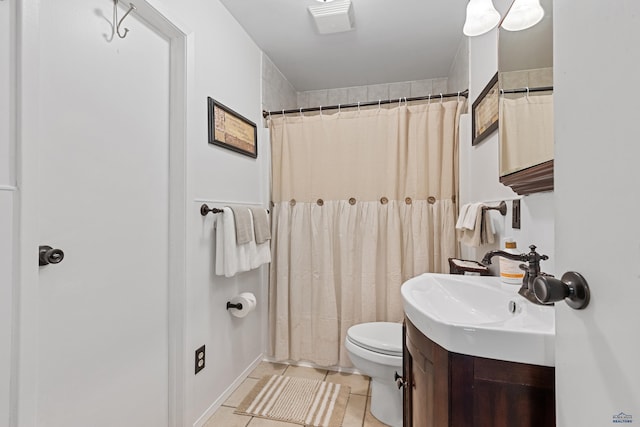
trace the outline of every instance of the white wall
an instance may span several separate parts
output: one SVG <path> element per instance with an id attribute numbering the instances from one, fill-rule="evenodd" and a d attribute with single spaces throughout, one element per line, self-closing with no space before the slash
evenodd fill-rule
<path id="1" fill-rule="evenodd" d="M 259 132 L 258 159 L 253 159 L 207 143 L 207 96 L 211 97 L 231 108 L 260 126 L 261 122 L 261 52 L 249 37 L 218 0 L 165 0 L 168 7 L 181 18 L 184 25 L 193 31 L 195 40 L 195 77 L 194 98 L 189 106 L 187 177 L 187 272 L 185 365 L 186 391 L 185 425 L 192 425 L 203 420 L 221 403 L 231 386 L 263 353 L 266 347 L 267 301 L 266 267 L 226 279 L 213 275 L 214 214 L 202 218 L 198 208 L 206 200 L 212 208 L 230 202 L 257 203 L 268 206 L 268 145 L 263 133 Z M 259 302 L 258 309 L 243 319 L 232 318 L 225 309 L 226 300 L 243 291 L 255 292 Z M 206 344 L 206 368 L 194 376 L 194 350 Z"/>
<path id="2" fill-rule="evenodd" d="M 447 81 L 447 92 L 452 93 L 469 89 L 469 37 L 463 36 L 461 40 L 455 57 L 451 65 Z"/>
<path id="3" fill-rule="evenodd" d="M 12 99 L 13 95 L 13 57 L 12 40 L 14 4 L 11 0 L 0 2 L 0 426 L 8 425 L 9 421 L 11 354 L 12 349 L 11 340 L 12 329 L 13 267 L 13 210 L 15 194 L 14 161 L 13 156 L 14 152 Z"/>
<path id="4" fill-rule="evenodd" d="M 476 146 L 471 146 L 471 117 L 463 115 L 463 126 L 468 127 L 460 141 L 460 170 L 461 204 L 471 202 L 497 202 L 503 200 L 507 201 L 508 211 L 505 217 L 500 216 L 496 211 L 490 212 L 497 232 L 497 242 L 493 245 L 486 245 L 480 248 L 462 248 L 462 256 L 468 259 L 480 260 L 487 250 L 499 248 L 503 237 L 515 237 L 520 251 L 527 251 L 529 244 L 536 244 L 539 252 L 548 255 L 550 259 L 541 263 L 543 271 L 553 274 L 555 270 L 554 241 L 554 192 L 549 192 L 521 197 L 499 182 L 499 172 L 498 135 L 497 131 Z M 470 92 L 469 101 L 470 107 L 498 69 L 498 28 L 481 36 L 469 38 L 469 71 L 470 75 L 469 88 Z M 515 198 L 521 198 L 521 230 L 511 229 L 511 201 Z M 510 2 L 506 0 L 494 0 L 495 7 L 503 14 Z"/>

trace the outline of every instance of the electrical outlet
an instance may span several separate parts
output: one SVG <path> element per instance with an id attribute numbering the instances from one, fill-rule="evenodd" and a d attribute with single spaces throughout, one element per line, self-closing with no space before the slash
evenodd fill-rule
<path id="1" fill-rule="evenodd" d="M 195 374 L 198 374 L 201 370 L 205 368 L 205 345 L 203 345 L 195 351 Z"/>
<path id="2" fill-rule="evenodd" d="M 520 229 L 521 227 L 521 218 L 520 201 L 521 200 L 517 199 L 512 201 L 512 228 L 515 229 Z"/>

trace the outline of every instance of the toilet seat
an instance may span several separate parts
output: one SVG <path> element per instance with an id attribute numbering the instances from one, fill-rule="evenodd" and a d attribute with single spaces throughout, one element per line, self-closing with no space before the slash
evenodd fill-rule
<path id="1" fill-rule="evenodd" d="M 368 323 L 358 324 L 349 328 L 347 332 L 347 339 L 355 345 L 376 353 L 392 356 L 402 357 L 403 353 L 402 348 L 402 325 L 398 323 L 386 322 L 372 322 Z"/>

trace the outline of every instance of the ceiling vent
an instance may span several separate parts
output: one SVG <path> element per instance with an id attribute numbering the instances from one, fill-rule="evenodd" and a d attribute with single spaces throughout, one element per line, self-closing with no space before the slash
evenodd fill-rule
<path id="1" fill-rule="evenodd" d="M 317 6 L 309 6 L 308 9 L 313 17 L 320 34 L 328 34 L 349 31 L 354 28 L 354 16 L 352 4 L 350 0 L 340 0 Z"/>

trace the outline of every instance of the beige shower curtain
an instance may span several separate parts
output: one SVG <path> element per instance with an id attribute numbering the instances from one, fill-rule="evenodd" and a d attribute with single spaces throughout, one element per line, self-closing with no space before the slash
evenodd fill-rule
<path id="1" fill-rule="evenodd" d="M 270 294 L 270 308 L 273 356 L 279 360 L 310 361 L 323 366 L 337 365 L 351 366 L 343 344 L 347 329 L 354 324 L 375 321 L 401 321 L 403 314 L 400 285 L 409 278 L 425 272 L 448 272 L 447 258 L 456 255 L 455 225 L 457 210 L 458 167 L 457 163 L 459 115 L 465 103 L 464 99 L 429 104 L 318 115 L 309 117 L 293 116 L 270 119 L 273 176 L 272 251 Z"/>

